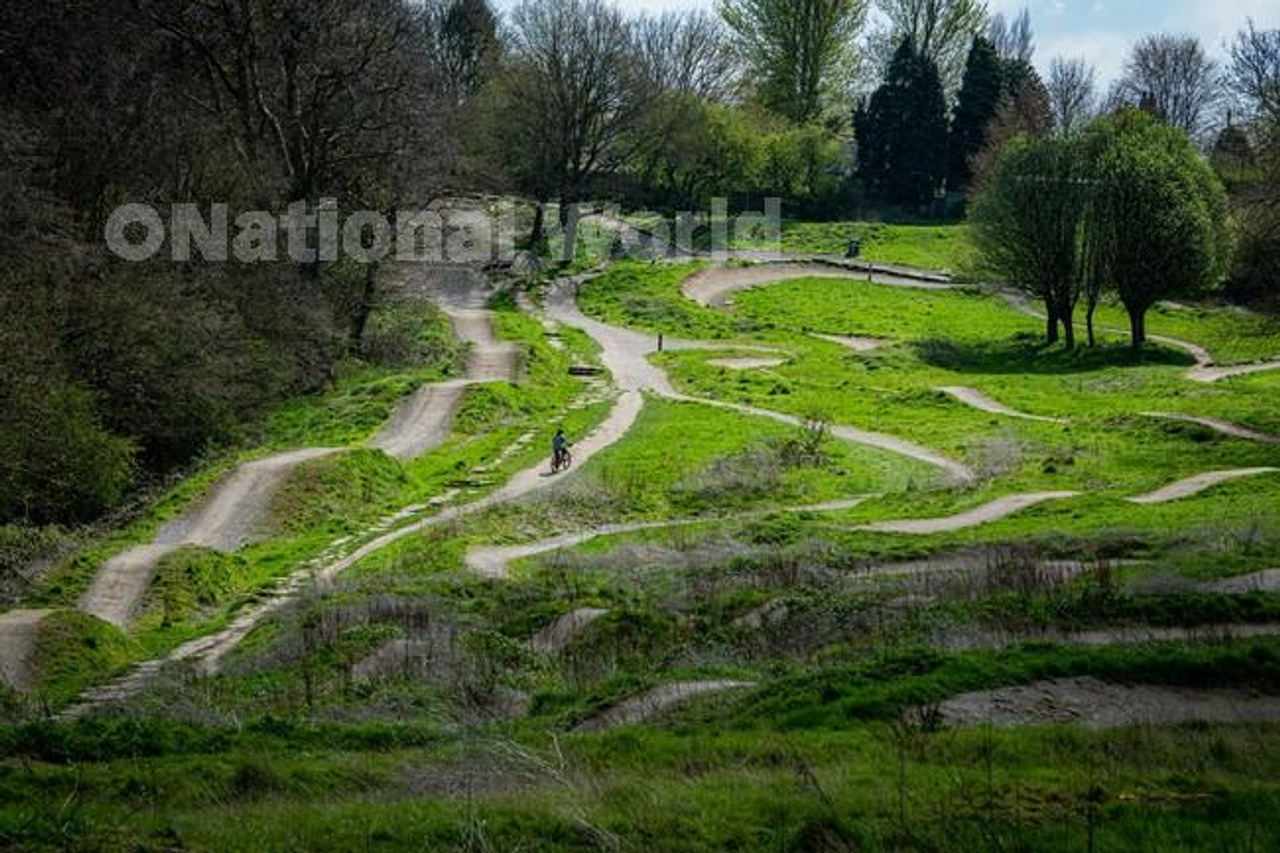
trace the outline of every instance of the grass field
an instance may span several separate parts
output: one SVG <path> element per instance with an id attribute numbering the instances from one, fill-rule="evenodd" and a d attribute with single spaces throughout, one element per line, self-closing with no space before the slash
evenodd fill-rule
<path id="1" fill-rule="evenodd" d="M 581 291 L 582 310 L 609 323 L 715 345 L 654 356 L 683 394 L 898 436 L 963 462 L 977 478 L 957 485 L 923 462 L 762 417 L 650 395 L 628 434 L 540 493 L 436 526 L 371 555 L 326 587 L 307 590 L 247 636 L 216 677 L 193 680 L 173 671 L 114 716 L 68 726 L 34 722 L 0 728 L 0 845 L 26 850 L 409 851 L 423 850 L 886 851 L 1260 851 L 1280 847 L 1277 723 L 1214 722 L 1093 729 L 1030 713 L 1019 727 L 952 724 L 940 708 L 956 694 L 1068 678 L 1228 697 L 1280 695 L 1280 631 L 1247 637 L 1249 627 L 1280 626 L 1280 594 L 1264 590 L 1236 595 L 1205 584 L 1280 566 L 1280 474 L 1239 479 L 1177 501 L 1140 506 L 1127 499 L 1201 472 L 1280 465 L 1277 446 L 1148 416 L 1153 410 L 1216 417 L 1280 436 L 1277 373 L 1207 385 L 1188 381 L 1186 353 L 1157 345 L 1136 356 L 1118 332 L 1074 353 L 1040 343 L 1040 323 L 986 292 L 899 289 L 862 282 L 807 278 L 736 294 L 729 309 L 706 309 L 682 298 L 681 282 L 704 265 L 615 264 Z M 309 464 L 278 498 L 279 535 L 228 557 L 188 548 L 163 563 L 145 617 L 130 637 L 58 622 L 48 669 L 53 702 L 94 680 L 92 667 L 115 668 L 225 622 L 251 594 L 342 535 L 360 543 L 373 523 L 397 507 L 460 488 L 456 501 L 484 494 L 542 454 L 547 425 L 563 423 L 575 443 L 606 415 L 608 388 L 568 377 L 568 365 L 598 363 L 589 338 L 562 328 L 557 338 L 502 300 L 497 330 L 525 348 L 523 381 L 471 390 L 450 443 L 404 467 L 366 449 Z M 1167 307 L 1152 316 L 1151 330 L 1203 345 L 1225 364 L 1270 355 L 1275 327 L 1218 309 Z M 365 399 L 356 381 L 282 416 L 277 435 L 325 435 L 354 444 L 388 391 L 378 378 Z M 743 683 L 598 735 L 576 729 L 651 687 L 709 678 Z M 868 522 L 950 516 L 1018 492 L 1079 492 L 981 525 L 917 536 L 866 530 Z M 516 559 L 502 578 L 467 569 L 470 548 L 522 545 L 613 524 L 673 522 Z M 777 350 L 781 364 L 739 371 L 712 364 L 742 343 Z M 976 410 L 938 389 L 970 387 L 1015 410 L 1062 421 L 1034 421 Z M 121 536 L 139 539 L 201 491 L 197 479 Z M 596 617 L 540 652 L 529 638 L 585 607 Z M 50 576 L 45 600 L 67 603 L 83 584 L 83 564 Z M 815 334 L 875 337 L 881 347 L 858 353 Z M 926 258 L 950 241 L 890 232 Z M 836 237 L 833 226 L 792 233 L 815 248 Z M 1213 628 L 1214 641 L 1144 632 Z M 799 508 L 858 496 L 865 501 L 827 512 Z M 502 452 L 530 432 L 538 438 L 518 452 Z"/>

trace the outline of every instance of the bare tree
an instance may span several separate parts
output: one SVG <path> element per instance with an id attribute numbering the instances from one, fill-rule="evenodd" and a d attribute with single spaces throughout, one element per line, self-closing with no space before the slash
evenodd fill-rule
<path id="1" fill-rule="evenodd" d="M 703 100 L 722 101 L 729 97 L 737 83 L 739 64 L 730 44 L 724 27 L 719 19 L 700 11 L 685 11 L 640 16 L 633 22 L 638 58 L 644 75 L 659 92 L 694 96 Z"/>
<path id="2" fill-rule="evenodd" d="M 278 194 L 291 199 L 315 199 L 322 188 L 332 191 L 347 175 L 392 160 L 398 152 L 396 129 L 408 111 L 402 107 L 416 73 L 409 50 L 415 26 L 407 7 L 395 0 L 231 0 L 211 4 L 187 0 L 144 0 L 143 8 L 157 27 L 178 42 L 204 79 L 204 89 L 191 95 L 201 110 L 222 123 L 264 200 Z M 279 188 L 264 185 L 278 175 L 284 182 Z"/>
<path id="3" fill-rule="evenodd" d="M 432 0 L 423 7 L 422 20 L 431 60 L 437 68 L 442 86 L 455 104 L 459 105 L 477 93 L 493 73 L 500 51 L 496 17 L 486 0 Z"/>
<path id="4" fill-rule="evenodd" d="M 1231 91 L 1243 104 L 1253 117 L 1263 120 L 1274 126 L 1280 126 L 1280 29 L 1258 30 L 1253 21 L 1249 20 L 1246 27 L 1238 32 L 1230 48 L 1231 61 L 1227 71 L 1227 82 Z"/>
<path id="5" fill-rule="evenodd" d="M 1047 86 L 1055 129 L 1061 134 L 1068 136 L 1077 132 L 1094 116 L 1096 100 L 1096 73 L 1094 68 L 1081 58 L 1068 59 L 1057 56 L 1051 61 Z"/>
<path id="6" fill-rule="evenodd" d="M 992 17 L 987 28 L 987 37 L 1002 59 L 1030 62 L 1034 54 L 1035 46 L 1029 8 L 1025 8 L 1010 21 L 1002 14 L 997 14 Z"/>
<path id="7" fill-rule="evenodd" d="M 566 223 L 570 204 L 583 200 L 594 180 L 617 170 L 634 152 L 634 139 L 628 136 L 644 106 L 633 56 L 635 48 L 628 24 L 615 7 L 598 0 L 526 0 L 512 12 L 511 60 L 502 84 L 501 122 L 497 129 L 507 150 L 516 183 L 538 201 L 533 240 L 541 239 L 543 202 L 559 200 L 562 223 Z"/>
<path id="8" fill-rule="evenodd" d="M 921 55 L 933 60 L 937 66 L 945 89 L 952 92 L 959 86 L 966 57 L 974 35 L 983 32 L 987 23 L 987 7 L 981 0 L 876 0 L 879 9 L 887 20 L 889 28 L 872 37 L 870 48 L 880 67 L 885 69 L 893 53 L 904 37 L 910 37 Z"/>
<path id="9" fill-rule="evenodd" d="M 1218 104 L 1222 91 L 1218 64 L 1208 57 L 1199 41 L 1193 36 L 1158 34 L 1146 36 L 1136 44 L 1126 65 L 1124 75 L 1118 82 L 1116 92 L 1125 102 L 1149 108 L 1164 122 L 1185 132 L 1193 138 L 1199 138 L 1207 128 L 1213 108 Z"/>

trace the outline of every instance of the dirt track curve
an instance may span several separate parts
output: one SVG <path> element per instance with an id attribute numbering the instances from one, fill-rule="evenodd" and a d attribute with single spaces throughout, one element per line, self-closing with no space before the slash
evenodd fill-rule
<path id="1" fill-rule="evenodd" d="M 19 692 L 29 690 L 36 675 L 31 668 L 32 655 L 35 651 L 42 621 L 53 612 L 49 610 L 15 610 L 0 615 L 0 682 Z"/>
<path id="2" fill-rule="evenodd" d="M 1034 415 L 1012 409 L 982 393 L 976 389 L 960 386 L 945 386 L 937 389 L 963 404 L 980 411 L 1010 417 L 1041 422 L 1063 424 L 1068 423 L 1065 419 Z"/>
<path id="3" fill-rule="evenodd" d="M 696 697 L 726 691 L 752 688 L 756 686 L 755 682 L 734 680 L 704 680 L 667 683 L 623 700 L 577 726 L 575 732 L 598 732 L 620 726 L 640 723 L 670 709 L 685 703 Z"/>
<path id="4" fill-rule="evenodd" d="M 1256 467 L 1203 473 L 1177 481 L 1147 494 L 1126 498 L 1131 503 L 1143 505 L 1165 503 L 1196 495 L 1222 483 L 1241 478 L 1276 472 L 1280 469 L 1269 467 Z"/>

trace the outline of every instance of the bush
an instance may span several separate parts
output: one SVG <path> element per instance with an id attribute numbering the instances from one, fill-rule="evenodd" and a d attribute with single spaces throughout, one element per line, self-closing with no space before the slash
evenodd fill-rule
<path id="1" fill-rule="evenodd" d="M 434 306 L 427 304 L 384 306 L 373 311 L 366 326 L 360 350 L 361 357 L 379 366 L 412 367 L 438 366 L 446 370 L 456 369 L 460 361 L 460 349 L 447 318 Z"/>

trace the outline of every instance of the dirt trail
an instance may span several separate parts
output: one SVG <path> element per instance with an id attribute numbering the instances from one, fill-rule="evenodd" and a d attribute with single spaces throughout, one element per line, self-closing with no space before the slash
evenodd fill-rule
<path id="1" fill-rule="evenodd" d="M 200 672 L 216 673 L 222 659 L 253 629 L 288 604 L 298 592 L 314 582 L 328 582 L 369 556 L 403 539 L 496 505 L 511 501 L 560 481 L 549 473 L 549 460 L 544 460 L 534 467 L 517 473 L 504 486 L 487 496 L 471 503 L 447 507 L 437 513 L 378 536 L 347 555 L 317 568 L 304 566 L 288 576 L 262 604 L 245 610 L 225 629 L 182 646 L 170 655 L 170 661 L 195 661 Z M 620 395 L 609 416 L 589 437 L 574 446 L 575 465 L 579 465 L 622 438 L 639 415 L 643 400 L 639 392 L 627 392 Z"/>
<path id="2" fill-rule="evenodd" d="M 976 389 L 960 386 L 945 386 L 937 389 L 963 404 L 984 412 L 1010 417 L 1048 423 L 1064 424 L 1068 422 L 1064 419 L 1034 415 L 1012 409 L 989 397 Z"/>
<path id="3" fill-rule="evenodd" d="M 1202 473 L 1170 484 L 1147 494 L 1128 498 L 1128 502 L 1143 505 L 1164 503 L 1193 496 L 1222 483 L 1235 479 L 1276 472 L 1280 470 L 1269 466 Z"/>
<path id="4" fill-rule="evenodd" d="M 819 263 L 763 263 L 751 266 L 713 266 L 688 278 L 682 286 L 684 296 L 705 307 L 726 307 L 731 295 L 738 291 L 791 280 L 807 278 L 838 279 L 931 290 L 948 289 L 954 286 L 949 281 L 911 277 L 887 272 L 872 272 L 866 269 Z"/>
<path id="5" fill-rule="evenodd" d="M 997 521 L 1039 504 L 1078 496 L 1078 492 L 1059 491 L 1011 495 L 997 499 L 976 508 L 948 517 L 928 519 L 917 519 L 877 522 L 861 526 L 854 529 L 876 532 L 924 535 L 956 531 Z"/>
<path id="6" fill-rule="evenodd" d="M 1070 724 L 1096 728 L 1108 728 L 1139 725 L 1170 725 L 1196 721 L 1225 723 L 1280 720 L 1280 696 L 1270 696 L 1240 689 L 1204 689 L 1154 685 L 1124 685 L 1084 677 L 1042 681 L 1033 684 L 966 693 L 946 699 L 937 708 L 944 722 L 953 725 L 990 724 L 1001 727 L 1029 725 Z"/>
<path id="7" fill-rule="evenodd" d="M 718 407 L 794 425 L 803 425 L 803 419 L 779 412 L 681 394 L 676 391 L 664 371 L 648 361 L 648 356 L 657 352 L 655 337 L 610 325 L 585 316 L 576 305 L 576 289 L 580 280 L 567 280 L 552 288 L 547 301 L 547 314 L 554 319 L 585 331 L 601 345 L 603 361 L 623 389 L 649 390 L 668 399 Z M 962 464 L 940 453 L 899 438 L 836 424 L 829 429 L 832 435 L 843 440 L 900 454 L 942 469 L 958 482 L 970 482 L 976 479 L 975 473 Z M 733 348 L 733 343 L 713 344 L 675 340 L 667 344 L 668 348 Z"/>
<path id="8" fill-rule="evenodd" d="M 0 614 L 0 682 L 14 690 L 21 692 L 31 688 L 35 674 L 31 668 L 31 661 L 37 642 L 42 621 L 54 611 L 45 609 L 15 610 Z"/>
<path id="9" fill-rule="evenodd" d="M 243 610 L 225 629 L 182 645 L 163 660 L 149 662 L 98 692 L 112 702 L 143 689 L 152 674 L 166 662 L 193 662 L 201 672 L 214 673 L 222 660 L 251 630 L 285 606 L 299 591 L 315 581 L 328 581 L 367 557 L 407 537 L 498 504 L 518 499 L 559 480 L 549 475 L 546 461 L 514 475 L 504 486 L 484 498 L 464 505 L 448 507 L 433 515 L 377 536 L 346 556 L 317 567 L 303 566 L 282 580 L 260 605 Z M 649 363 L 647 356 L 657 350 L 657 338 L 606 324 L 584 316 L 575 303 L 579 278 L 554 282 L 547 297 L 546 314 L 550 319 L 584 330 L 601 348 L 601 358 L 621 392 L 606 420 L 586 439 L 574 445 L 575 466 L 620 440 L 636 421 L 643 406 L 643 390 L 678 400 L 688 399 L 678 395 L 663 371 Z M 475 272 L 460 276 L 455 286 L 427 294 L 443 303 L 467 333 L 481 340 L 492 325 L 479 326 L 483 296 L 473 284 L 477 278 Z M 899 452 L 935 464 L 967 480 L 973 476 L 964 466 L 933 452 L 894 438 L 837 426 L 832 431 L 837 437 Z M 691 402 L 706 403 L 798 425 L 799 419 L 779 413 L 695 399 Z M 734 344 L 718 343 L 712 345 L 676 340 L 664 342 L 668 348 L 734 348 Z M 74 710 L 81 714 L 94 706 L 91 699 Z"/>
<path id="10" fill-rule="evenodd" d="M 194 511 L 162 527 L 154 540 L 157 545 L 198 545 L 222 551 L 232 551 L 263 535 L 271 497 L 292 471 L 301 463 L 339 452 L 337 448 L 307 448 L 278 454 L 243 464 L 221 479 Z"/>
<path id="11" fill-rule="evenodd" d="M 981 629 L 961 629 L 960 633 L 942 639 L 939 645 L 950 651 L 982 649 L 1000 649 L 1028 642 L 1043 642 L 1075 647 L 1135 646 L 1153 643 L 1220 643 L 1243 639 L 1280 636 L 1280 624 L 1227 623 L 1182 627 L 1143 626 L 1139 627 L 1116 627 L 1076 631 L 1050 630 L 1027 632 L 1000 632 Z"/>
<path id="12" fill-rule="evenodd" d="M 707 364 L 714 366 L 736 371 L 762 369 L 776 367 L 786 364 L 788 360 L 781 358 L 763 358 L 744 357 L 740 358 L 720 358 L 708 360 Z"/>
<path id="13" fill-rule="evenodd" d="M 162 527 L 152 543 L 132 547 L 114 556 L 100 566 L 89 588 L 79 602 L 79 610 L 126 629 L 146 594 L 159 561 L 167 554 L 185 545 L 194 545 L 226 552 L 233 551 L 266 535 L 272 497 L 293 471 L 302 463 L 339 452 L 333 448 L 308 448 L 278 454 L 243 464 L 220 479 L 201 502 L 193 510 Z"/>
<path id="14" fill-rule="evenodd" d="M 578 725 L 573 731 L 587 733 L 598 732 L 619 726 L 640 723 L 655 716 L 664 711 L 685 703 L 698 696 L 731 690 L 752 688 L 756 686 L 756 682 L 733 680 L 704 680 L 677 682 L 660 685 L 640 694 L 626 699 Z"/>
<path id="15" fill-rule="evenodd" d="M 392 418 L 369 445 L 403 461 L 415 458 L 443 444 L 449 437 L 454 417 L 468 387 L 479 383 L 515 381 L 518 369 L 519 351 L 518 345 L 498 340 L 494 332 L 492 312 L 468 308 L 453 307 L 444 309 L 458 339 L 470 347 L 464 378 L 425 385 L 401 403 Z"/>
<path id="16" fill-rule="evenodd" d="M 563 649 L 590 624 L 609 613 L 608 609 L 584 607 L 573 610 L 559 617 L 535 634 L 530 642 L 532 648 L 536 653 L 551 654 Z"/>
<path id="17" fill-rule="evenodd" d="M 371 447 L 378 449 L 399 460 L 413 459 L 443 444 L 449 436 L 454 417 L 469 383 L 461 381 L 424 385 L 399 405 L 392 418 L 384 428 L 370 443 Z"/>
<path id="18" fill-rule="evenodd" d="M 1269 569 L 1207 583 L 1200 586 L 1203 591 L 1221 594 L 1245 594 L 1257 592 L 1275 593 L 1280 592 L 1280 569 Z"/>
<path id="19" fill-rule="evenodd" d="M 871 352 L 886 345 L 890 342 L 883 339 L 861 336 L 838 335 L 811 333 L 811 337 L 819 339 L 842 346 L 857 352 Z"/>
<path id="20" fill-rule="evenodd" d="M 1148 417 L 1196 424 L 1218 432 L 1228 436 L 1265 443 L 1280 443 L 1280 437 L 1273 436 L 1261 433 L 1240 425 L 1222 419 L 1176 413 L 1152 412 L 1142 412 L 1143 416 Z"/>
<path id="21" fill-rule="evenodd" d="M 466 565 L 473 571 L 485 577 L 506 577 L 510 563 L 533 556 L 570 548 L 602 537 L 651 530 L 669 529 L 725 521 L 742 521 L 774 514 L 835 512 L 856 507 L 867 500 L 866 495 L 819 504 L 796 507 L 778 507 L 749 511 L 725 517 L 708 516 L 669 520 L 625 523 L 604 525 L 588 530 L 515 546 L 473 548 L 466 555 Z"/>

